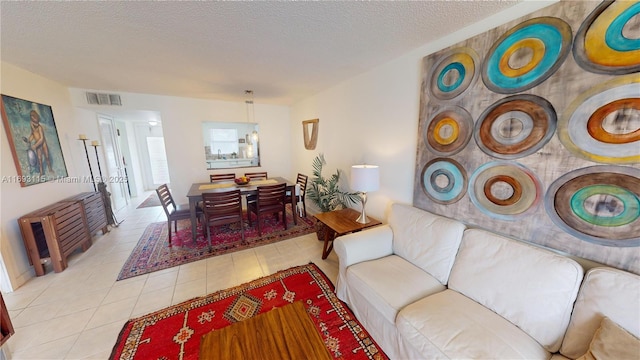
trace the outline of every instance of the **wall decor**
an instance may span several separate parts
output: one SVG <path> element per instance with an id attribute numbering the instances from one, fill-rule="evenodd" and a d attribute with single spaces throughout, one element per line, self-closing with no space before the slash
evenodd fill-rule
<path id="1" fill-rule="evenodd" d="M 302 122 L 303 128 L 303 137 L 305 149 L 309 150 L 313 150 L 316 148 L 318 136 L 319 119 L 313 119 L 311 120 L 306 120 Z M 311 124 L 311 129 L 308 128 Z"/>
<path id="2" fill-rule="evenodd" d="M 479 227 L 636 273 L 640 271 L 640 1 L 562 1 L 424 57 L 422 65 L 421 101 L 413 200 L 414 206 L 465 222 L 469 227 Z"/>
<path id="3" fill-rule="evenodd" d="M 18 175 L 15 180 L 23 187 L 69 176 L 68 175 L 52 111 L 50 106 L 5 95 L 2 95 L 1 109 L 3 122 Z"/>

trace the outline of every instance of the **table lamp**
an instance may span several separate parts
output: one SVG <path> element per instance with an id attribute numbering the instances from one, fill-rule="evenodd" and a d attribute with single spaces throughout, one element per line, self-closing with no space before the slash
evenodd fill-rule
<path id="1" fill-rule="evenodd" d="M 374 191 L 379 189 L 379 167 L 375 165 L 353 165 L 351 168 L 351 172 L 350 187 L 354 190 L 360 192 L 362 207 L 361 213 L 356 222 L 363 224 L 370 222 L 366 215 L 365 209 L 367 197 L 367 192 Z"/>

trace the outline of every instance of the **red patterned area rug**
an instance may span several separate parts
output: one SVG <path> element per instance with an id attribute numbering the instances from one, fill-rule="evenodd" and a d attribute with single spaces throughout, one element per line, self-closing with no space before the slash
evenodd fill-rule
<path id="1" fill-rule="evenodd" d="M 191 226 L 189 220 L 178 221 L 178 232 L 172 235 L 172 247 L 168 247 L 168 231 L 166 222 L 158 223 L 151 223 L 145 230 L 120 272 L 117 281 L 140 275 L 219 255 L 276 242 L 315 232 L 315 218 L 298 218 L 297 225 L 293 224 L 292 212 L 287 207 L 287 231 L 281 221 L 277 221 L 274 216 L 267 216 L 262 225 L 262 236 L 258 235 L 256 220 L 253 214 L 253 226 L 249 227 L 245 217 L 245 242 L 241 241 L 240 223 L 213 227 L 211 236 L 212 248 L 210 252 L 206 236 L 206 230 L 198 224 L 195 242 L 192 238 Z"/>
<path id="2" fill-rule="evenodd" d="M 198 359 L 199 347 L 202 336 L 209 332 L 282 306 L 298 301 L 303 302 L 308 314 L 333 358 L 338 359 L 388 359 L 346 305 L 335 296 L 333 286 L 326 276 L 316 265 L 312 264 L 295 267 L 225 290 L 202 297 L 196 298 L 129 321 L 125 324 L 112 351 L 110 359 Z M 269 359 L 269 354 L 264 354 L 265 359 Z"/>

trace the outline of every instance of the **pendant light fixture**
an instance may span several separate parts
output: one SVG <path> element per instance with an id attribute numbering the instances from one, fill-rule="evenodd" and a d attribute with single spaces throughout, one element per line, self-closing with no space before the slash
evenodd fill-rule
<path id="1" fill-rule="evenodd" d="M 254 106 L 253 91 L 251 90 L 245 90 L 245 91 L 246 100 L 245 101 L 247 114 L 247 122 L 250 123 L 254 123 L 255 121 L 255 113 Z"/>
<path id="2" fill-rule="evenodd" d="M 247 98 L 245 102 L 247 110 L 247 123 L 256 123 L 255 117 L 254 100 L 254 94 L 253 90 L 245 90 L 245 94 Z M 257 143 L 258 139 L 258 132 L 254 129 L 250 136 L 250 144 Z"/>

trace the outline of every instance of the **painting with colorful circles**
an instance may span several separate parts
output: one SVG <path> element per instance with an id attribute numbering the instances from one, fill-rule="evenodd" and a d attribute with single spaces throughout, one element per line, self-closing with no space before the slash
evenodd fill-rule
<path id="1" fill-rule="evenodd" d="M 472 227 L 479 227 L 558 250 L 562 252 L 640 274 L 640 1 L 562 1 L 425 57 L 422 67 L 421 103 L 415 176 L 414 205 L 432 212 L 460 220 Z"/>

